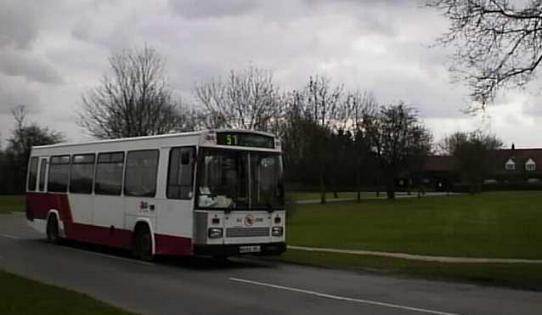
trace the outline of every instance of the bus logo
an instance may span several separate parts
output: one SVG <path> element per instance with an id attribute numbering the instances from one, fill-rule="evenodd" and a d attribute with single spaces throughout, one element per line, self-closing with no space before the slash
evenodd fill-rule
<path id="1" fill-rule="evenodd" d="M 248 215 L 244 218 L 244 225 L 247 226 L 252 226 L 254 224 L 255 220 L 254 216 L 250 214 Z"/>

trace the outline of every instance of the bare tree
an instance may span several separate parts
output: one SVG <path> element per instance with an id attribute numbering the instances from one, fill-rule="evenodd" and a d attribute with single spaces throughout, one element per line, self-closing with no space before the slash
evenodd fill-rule
<path id="1" fill-rule="evenodd" d="M 27 118 L 28 114 L 25 106 L 23 104 L 12 109 L 11 112 L 15 122 L 15 127 L 11 135 L 7 140 L 8 143 L 6 148 L 6 152 L 23 161 L 23 165 L 30 154 L 31 146 L 52 144 L 60 142 L 64 140 L 63 134 L 54 130 L 38 126 L 36 123 L 28 123 Z"/>
<path id="2" fill-rule="evenodd" d="M 155 50 L 146 46 L 143 50 L 128 50 L 110 57 L 109 62 L 112 74 L 104 76 L 101 86 L 91 90 L 82 96 L 83 109 L 80 115 L 79 124 L 92 135 L 98 138 L 116 138 L 141 136 L 161 134 L 194 128 L 189 118 L 190 113 L 179 106 L 173 99 L 171 90 L 168 88 L 164 73 L 164 61 Z"/>
<path id="3" fill-rule="evenodd" d="M 400 103 L 397 105 L 383 106 L 375 116 L 366 118 L 366 129 L 371 141 L 371 147 L 378 160 L 380 168 L 384 177 L 387 193 L 387 197 L 390 199 L 395 199 L 396 183 L 400 176 L 409 173 L 413 166 L 430 153 L 432 137 L 428 130 L 421 124 L 415 111 L 411 108 Z"/>
<path id="4" fill-rule="evenodd" d="M 278 89 L 274 83 L 272 73 L 252 66 L 245 70 L 239 71 L 231 71 L 226 80 L 219 78 L 196 86 L 195 91 L 196 100 L 203 109 L 206 117 L 204 124 L 209 128 L 232 128 L 267 131 L 272 131 L 282 116 L 282 109 Z"/>
<path id="5" fill-rule="evenodd" d="M 355 178 L 357 197 L 357 201 L 361 202 L 361 179 L 362 173 L 367 174 L 372 173 L 364 166 L 368 164 L 371 154 L 371 141 L 367 128 L 372 116 L 374 117 L 378 108 L 377 102 L 374 96 L 368 92 L 355 91 L 348 94 L 343 103 L 342 110 L 339 121 L 342 122 L 341 128 L 350 131 L 352 135 L 354 159 L 355 159 Z"/>
<path id="6" fill-rule="evenodd" d="M 309 82 L 303 90 L 291 92 L 286 102 L 288 110 L 287 115 L 288 134 L 283 138 L 287 149 L 292 155 L 303 158 L 303 163 L 309 165 L 318 177 L 321 198 L 321 203 L 326 203 L 326 176 L 329 172 L 329 166 L 333 153 L 330 149 L 329 144 L 332 133 L 342 126 L 341 115 L 341 102 L 343 85 L 333 86 L 328 78 L 319 76 L 309 77 Z M 297 150 L 297 154 L 292 152 Z"/>
<path id="7" fill-rule="evenodd" d="M 341 85 L 333 86 L 329 78 L 317 75 L 309 78 L 309 82 L 306 88 L 306 101 L 302 110 L 304 116 L 318 125 L 326 129 L 335 130 L 340 127 L 341 119 L 341 111 L 340 107 L 341 103 L 341 98 L 343 94 L 343 86 Z"/>
<path id="8" fill-rule="evenodd" d="M 35 123 L 28 123 L 27 118 L 28 115 L 25 106 L 20 105 L 11 110 L 15 123 L 15 127 L 7 141 L 4 159 L 4 164 L 0 165 L 2 177 L 9 186 L 9 190 L 13 193 L 20 193 L 24 191 L 24 184 L 26 176 L 26 172 L 28 161 L 32 146 L 54 144 L 64 140 L 63 134 L 53 130 L 39 126 Z"/>
<path id="9" fill-rule="evenodd" d="M 542 1 L 538 0 L 522 1 L 521 6 L 508 0 L 427 0 L 427 5 L 439 9 L 450 22 L 449 32 L 442 37 L 440 42 L 446 45 L 453 44 L 456 49 L 454 71 L 465 77 L 472 89 L 472 97 L 480 106 L 474 109 L 485 107 L 487 103 L 493 100 L 497 91 L 501 88 L 506 86 L 521 87 L 531 80 L 542 59 Z"/>
<path id="10" fill-rule="evenodd" d="M 489 173 L 493 165 L 491 162 L 492 158 L 491 154 L 496 150 L 502 146 L 502 141 L 495 136 L 490 134 L 486 134 L 478 130 L 469 133 L 461 132 L 457 132 L 445 138 L 441 145 L 443 150 L 447 153 L 455 157 L 460 173 L 463 178 L 470 186 L 471 193 L 475 193 L 480 192 L 482 183 L 484 179 Z"/>

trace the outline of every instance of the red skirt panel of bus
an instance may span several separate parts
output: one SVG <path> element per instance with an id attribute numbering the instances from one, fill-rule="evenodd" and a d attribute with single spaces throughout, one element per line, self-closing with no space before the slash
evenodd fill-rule
<path id="1" fill-rule="evenodd" d="M 114 247 L 128 249 L 132 248 L 133 240 L 133 231 L 122 229 L 97 226 L 85 224 L 77 223 L 73 221 L 69 200 L 67 194 L 51 193 L 40 193 L 30 192 L 26 194 L 26 209 L 28 218 L 45 220 L 49 211 L 54 208 L 58 211 L 60 221 L 62 221 L 66 238 L 79 241 L 99 244 Z M 191 239 L 182 237 L 158 234 L 154 234 L 155 240 L 155 254 L 184 256 L 193 254 L 193 248 Z"/>

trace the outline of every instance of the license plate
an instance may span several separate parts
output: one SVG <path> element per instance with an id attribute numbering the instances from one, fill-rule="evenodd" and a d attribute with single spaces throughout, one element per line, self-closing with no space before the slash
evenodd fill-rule
<path id="1" fill-rule="evenodd" d="M 261 251 L 261 247 L 259 246 L 240 246 L 239 248 L 239 252 L 242 253 L 256 253 Z"/>

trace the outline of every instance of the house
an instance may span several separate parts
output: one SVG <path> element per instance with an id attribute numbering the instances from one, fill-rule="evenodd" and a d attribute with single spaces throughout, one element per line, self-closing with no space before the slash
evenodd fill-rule
<path id="1" fill-rule="evenodd" d="M 491 157 L 489 163 L 491 171 L 484 180 L 485 184 L 527 183 L 542 182 L 542 148 L 534 148 L 516 149 L 513 144 L 510 149 L 501 149 L 493 151 L 490 155 Z M 436 155 L 427 157 L 424 164 L 424 177 L 423 181 L 426 186 L 432 187 L 436 190 L 448 190 L 455 184 L 461 181 L 460 172 L 458 168 L 458 164 L 454 157 L 446 155 Z"/>
<path id="2" fill-rule="evenodd" d="M 458 177 L 457 163 L 454 157 L 446 155 L 436 155 L 432 156 L 428 156 L 424 162 L 423 173 L 424 173 L 423 180 L 423 184 L 426 186 L 431 187 L 437 191 L 444 191 L 449 190 L 454 182 L 457 181 Z"/>
<path id="3" fill-rule="evenodd" d="M 509 149 L 502 149 L 494 151 L 492 159 L 493 161 L 493 170 L 491 175 L 485 180 L 488 181 L 493 180 L 497 182 L 536 182 L 542 180 L 542 148 L 522 149 L 516 149 L 514 145 Z"/>

